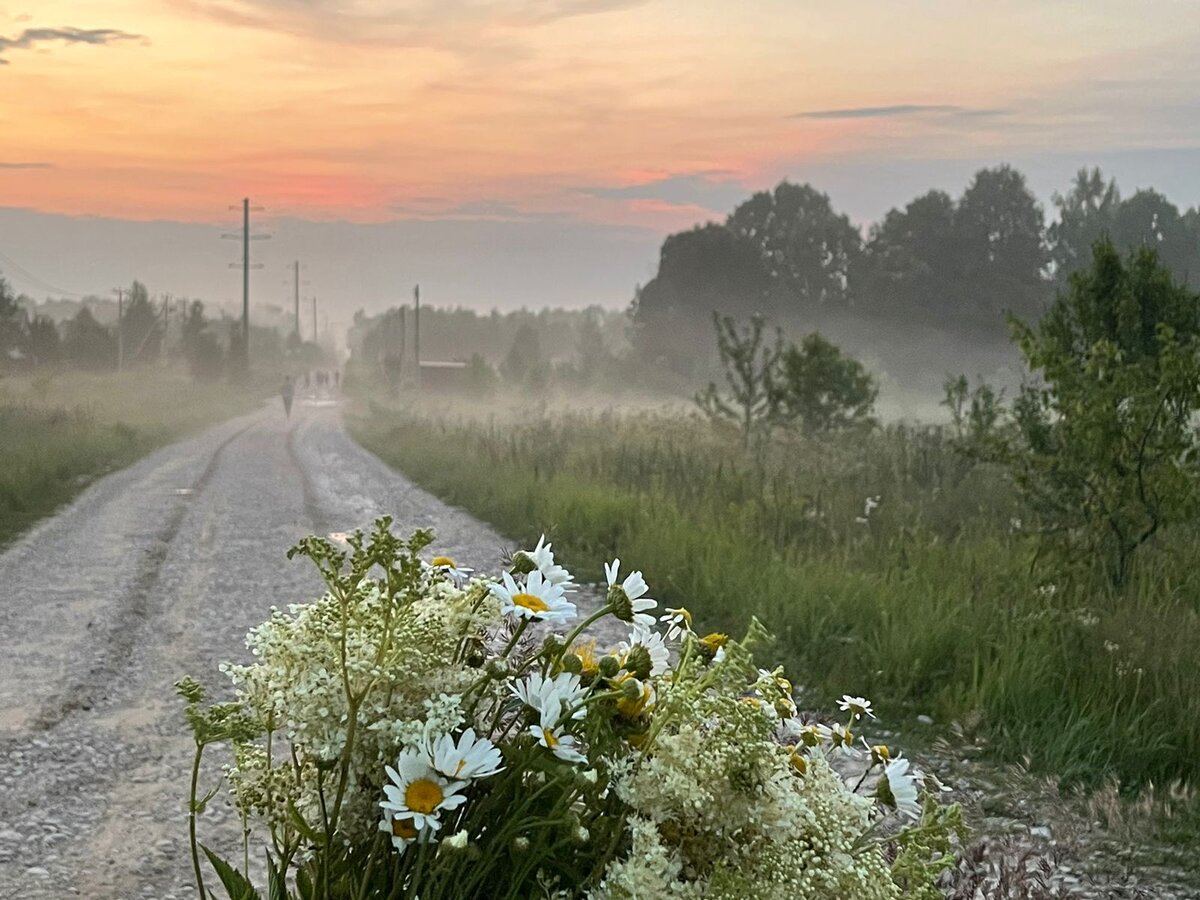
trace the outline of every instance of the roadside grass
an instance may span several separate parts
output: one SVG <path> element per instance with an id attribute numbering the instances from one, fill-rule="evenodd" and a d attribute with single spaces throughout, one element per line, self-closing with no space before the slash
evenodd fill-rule
<path id="1" fill-rule="evenodd" d="M 1101 578 L 1067 578 L 1035 561 L 1035 550 L 1003 474 L 961 462 L 938 429 L 899 428 L 821 441 L 785 440 L 747 458 L 734 438 L 714 433 L 708 423 L 677 414 L 553 413 L 386 407 L 364 401 L 348 421 L 355 439 L 429 490 L 519 540 L 532 541 L 544 530 L 566 560 L 619 557 L 644 571 L 660 604 L 692 609 L 699 629 L 738 632 L 756 615 L 776 634 L 776 651 L 812 706 L 828 705 L 844 691 L 869 696 L 896 722 L 930 714 L 946 733 L 950 722 L 967 723 L 998 754 L 1085 788 L 1118 781 L 1129 796 L 1142 787 L 1200 783 L 1200 698 L 1195 651 L 1200 644 L 1200 539 L 1181 530 L 1149 550 L 1132 584 L 1116 595 Z M 600 580 L 601 572 L 581 571 L 579 577 Z M 880 498 L 868 515 L 865 498 Z"/>
<path id="2" fill-rule="evenodd" d="M 98 477 L 127 465 L 153 449 L 202 428 L 248 410 L 262 402 L 275 382 L 263 375 L 244 385 L 197 383 L 182 373 L 148 368 L 108 374 L 70 372 L 0 378 L 0 546 L 65 503 Z"/>

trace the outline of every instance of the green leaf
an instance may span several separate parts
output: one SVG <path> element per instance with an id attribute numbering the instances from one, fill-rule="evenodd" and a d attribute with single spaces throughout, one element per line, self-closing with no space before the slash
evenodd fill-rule
<path id="1" fill-rule="evenodd" d="M 268 887 L 268 896 L 269 900 L 288 900 L 288 894 L 285 874 L 278 869 L 268 853 L 266 859 L 269 878 Z"/>
<path id="2" fill-rule="evenodd" d="M 296 873 L 296 884 L 301 900 L 314 900 L 315 894 L 313 883 L 311 878 L 304 868 L 299 868 Z"/>
<path id="3" fill-rule="evenodd" d="M 308 824 L 292 801 L 288 800 L 288 811 L 291 821 L 305 838 L 315 845 L 322 846 L 326 843 L 325 836 L 317 832 Z"/>
<path id="4" fill-rule="evenodd" d="M 230 900 L 261 900 L 261 896 L 245 876 L 218 856 L 206 846 L 200 845 L 202 849 L 224 887 Z"/>

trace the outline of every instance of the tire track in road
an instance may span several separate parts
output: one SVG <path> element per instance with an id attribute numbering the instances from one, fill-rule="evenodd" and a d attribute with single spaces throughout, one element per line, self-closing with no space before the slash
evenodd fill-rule
<path id="1" fill-rule="evenodd" d="M 179 532 L 195 497 L 205 489 L 217 470 L 224 451 L 256 423 L 250 422 L 227 437 L 213 450 L 203 471 L 176 503 L 166 521 L 153 537 L 153 543 L 142 555 L 120 607 L 87 671 L 68 685 L 61 693 L 48 699 L 31 723 L 32 730 L 44 732 L 53 728 L 76 711 L 88 711 L 105 699 L 107 686 L 126 666 L 147 619 L 151 594 L 158 583 L 161 570 L 171 546 Z"/>
<path id="2" fill-rule="evenodd" d="M 307 427 L 310 420 L 306 420 L 303 424 L 294 421 L 287 433 L 287 452 L 289 461 L 298 473 L 300 479 L 304 511 L 312 526 L 314 533 L 324 537 L 331 529 L 330 523 L 319 501 L 317 488 L 308 470 L 303 463 L 296 444 L 298 431 Z"/>

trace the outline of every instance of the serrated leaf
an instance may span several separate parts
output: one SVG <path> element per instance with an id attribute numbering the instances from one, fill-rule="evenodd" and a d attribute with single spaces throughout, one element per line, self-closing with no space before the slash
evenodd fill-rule
<path id="1" fill-rule="evenodd" d="M 225 889 L 230 900 L 261 900 L 261 896 L 243 874 L 218 856 L 206 846 L 200 845 L 202 849 Z"/>

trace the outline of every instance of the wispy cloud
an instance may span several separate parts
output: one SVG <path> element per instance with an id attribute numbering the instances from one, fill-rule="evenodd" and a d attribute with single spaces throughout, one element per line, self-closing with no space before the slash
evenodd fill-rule
<path id="1" fill-rule="evenodd" d="M 884 106 L 869 106 L 807 111 L 794 114 L 792 118 L 813 119 L 857 119 L 928 115 L 955 115 L 974 116 L 992 114 L 994 110 L 974 110 L 955 105 L 933 104 L 899 104 Z"/>
<path id="2" fill-rule="evenodd" d="M 24 29 L 18 36 L 11 38 L 0 36 L 0 65 L 8 65 L 9 61 L 2 56 L 5 52 L 15 49 L 31 49 L 42 43 L 55 43 L 104 45 L 127 40 L 144 40 L 143 36 L 115 29 L 83 29 L 71 27 L 48 28 L 41 27 Z"/>
<path id="3" fill-rule="evenodd" d="M 732 173 L 725 170 L 711 170 L 702 172 L 674 174 L 632 185 L 587 187 L 579 189 L 582 194 L 605 199 L 654 201 L 679 206 L 695 206 L 713 210 L 724 210 L 733 206 L 748 193 L 744 187 L 731 179 Z"/>
<path id="4" fill-rule="evenodd" d="M 32 162 L 18 161 L 10 162 L 0 161 L 0 170 L 32 170 L 53 168 L 52 164 L 44 162 Z"/>
<path id="5" fill-rule="evenodd" d="M 626 9 L 647 4 L 651 0 L 490 0 L 380 0 L 369 5 L 348 4 L 343 0 L 217 0 L 168 0 L 178 8 L 216 18 L 228 24 L 301 34 L 311 38 L 369 42 L 383 42 L 414 46 L 443 44 L 449 39 L 494 28 L 527 28 L 550 24 L 564 19 Z"/>

